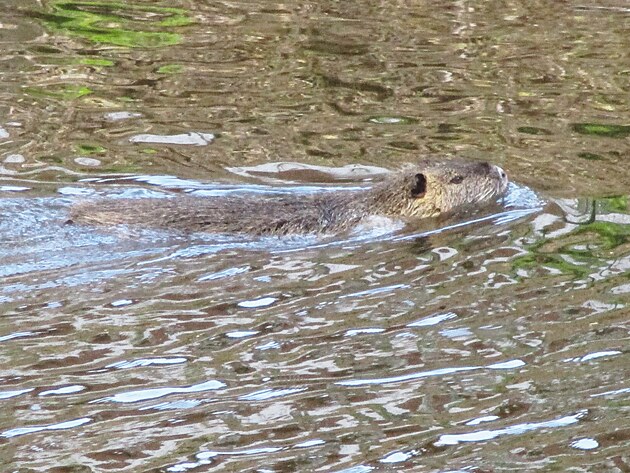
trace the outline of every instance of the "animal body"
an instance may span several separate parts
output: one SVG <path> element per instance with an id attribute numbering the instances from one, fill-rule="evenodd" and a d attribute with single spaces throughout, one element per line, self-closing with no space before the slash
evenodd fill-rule
<path id="1" fill-rule="evenodd" d="M 81 203 L 72 209 L 71 218 L 73 222 L 106 225 L 126 224 L 147 227 L 174 229 L 188 232 L 239 233 L 261 235 L 277 235 L 338 232 L 349 229 L 373 217 L 386 217 L 404 221 L 441 215 L 464 207 L 481 205 L 504 193 L 508 183 L 507 175 L 500 167 L 484 162 L 476 162 L 457 159 L 422 160 L 387 175 L 381 181 L 360 190 L 327 191 L 311 194 L 262 195 L 249 193 L 217 197 L 176 196 L 172 198 L 124 199 L 111 199 Z"/>

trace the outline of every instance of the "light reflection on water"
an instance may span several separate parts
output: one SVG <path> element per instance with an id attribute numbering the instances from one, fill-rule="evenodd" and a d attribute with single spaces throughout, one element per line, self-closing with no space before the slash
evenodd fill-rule
<path id="1" fill-rule="evenodd" d="M 551 428 L 556 428 L 568 426 L 576 423 L 582 418 L 588 414 L 588 410 L 583 410 L 578 413 L 549 421 L 519 424 L 496 430 L 486 430 L 463 434 L 455 434 L 441 435 L 435 443 L 436 446 L 451 446 L 466 442 L 480 442 L 490 440 L 505 435 L 519 435 L 530 431 Z"/>
<path id="2" fill-rule="evenodd" d="M 381 384 L 397 383 L 416 380 L 428 377 L 447 375 L 462 372 L 479 370 L 485 367 L 478 366 L 465 366 L 461 367 L 452 367 L 433 370 L 386 378 L 366 379 L 357 379 L 341 381 L 336 384 L 346 386 L 382 385 Z M 521 360 L 510 360 L 510 361 L 489 365 L 484 368 L 493 370 L 497 370 L 519 368 L 526 364 Z"/>
<path id="3" fill-rule="evenodd" d="M 99 403 L 109 402 L 124 403 L 132 403 L 155 399 L 175 394 L 194 393 L 225 388 L 227 384 L 214 380 L 209 381 L 186 387 L 168 387 L 156 388 L 118 393 L 109 397 L 92 401 Z"/>
<path id="4" fill-rule="evenodd" d="M 6 438 L 10 438 L 45 431 L 50 431 L 72 429 L 89 423 L 93 420 L 89 418 L 82 418 L 55 424 L 33 426 L 11 429 L 1 432 L 0 433 L 0 437 Z"/>

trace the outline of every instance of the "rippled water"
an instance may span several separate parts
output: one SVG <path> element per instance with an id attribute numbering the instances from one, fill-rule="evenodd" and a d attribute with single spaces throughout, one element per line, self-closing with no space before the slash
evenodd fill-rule
<path id="1" fill-rule="evenodd" d="M 622 1 L 542 3 L 310 2 L 297 5 L 268 2 L 107 2 L 7 1 L 0 29 L 0 457 L 1 471 L 101 472 L 298 471 L 365 473 L 372 471 L 553 471 L 630 472 L 629 374 L 630 212 L 628 206 L 630 118 L 630 7 Z M 126 228 L 95 228 L 65 223 L 73 203 L 106 196 L 144 198 L 191 192 L 208 198 L 229 192 L 309 192 L 368 185 L 375 174 L 428 154 L 486 159 L 505 167 L 513 181 L 506 199 L 491 211 L 409 229 L 373 228 L 335 237 L 248 238 Z"/>

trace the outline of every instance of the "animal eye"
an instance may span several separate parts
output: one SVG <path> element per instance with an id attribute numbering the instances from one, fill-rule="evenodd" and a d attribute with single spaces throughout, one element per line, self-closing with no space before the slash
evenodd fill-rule
<path id="1" fill-rule="evenodd" d="M 454 177 L 449 181 L 452 184 L 458 184 L 464 181 L 464 177 L 460 175 L 458 175 Z"/>
<path id="2" fill-rule="evenodd" d="M 411 194 L 413 198 L 421 197 L 426 191 L 426 185 L 427 183 L 425 175 L 421 173 L 419 173 L 414 176 L 414 184 L 411 190 Z"/>

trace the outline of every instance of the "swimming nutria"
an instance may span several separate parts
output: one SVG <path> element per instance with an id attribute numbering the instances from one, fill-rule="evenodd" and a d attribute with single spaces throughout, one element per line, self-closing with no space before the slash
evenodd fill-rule
<path id="1" fill-rule="evenodd" d="M 484 162 L 473 162 L 456 159 L 433 161 L 425 160 L 388 175 L 370 188 L 344 191 L 329 191 L 312 194 L 296 194 L 263 196 L 245 193 L 239 196 L 203 197 L 182 196 L 158 199 L 111 199 L 80 204 L 72 209 L 71 221 L 105 225 L 126 224 L 176 229 L 190 232 L 199 231 L 218 233 L 242 233 L 262 235 L 279 235 L 303 233 L 323 233 L 340 231 L 351 228 L 369 217 L 380 216 L 404 220 L 436 216 L 470 204 L 480 203 L 502 194 L 506 190 L 508 181 L 506 174 L 500 167 Z"/>

